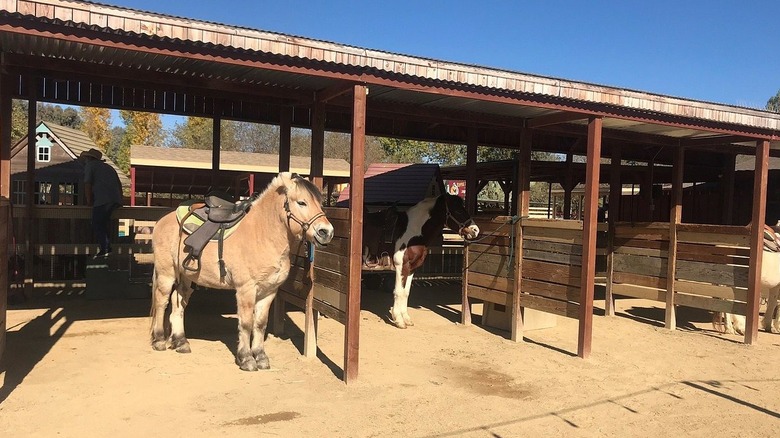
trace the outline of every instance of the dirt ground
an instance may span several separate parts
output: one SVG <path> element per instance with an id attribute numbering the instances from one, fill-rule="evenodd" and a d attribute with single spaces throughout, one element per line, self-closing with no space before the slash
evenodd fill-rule
<path id="1" fill-rule="evenodd" d="M 236 335 L 235 304 L 230 293 L 196 292 L 187 313 L 187 331 L 193 353 L 153 352 L 148 342 L 148 300 L 88 300 L 75 291 L 51 291 L 9 308 L 7 346 L 0 370 L 0 437 L 64 436 L 131 436 L 434 437 L 606 436 L 775 437 L 780 429 L 780 336 L 760 332 L 758 345 L 744 346 L 740 337 L 714 333 L 709 313 L 680 310 L 679 330 L 671 332 L 662 328 L 663 310 L 644 300 L 618 300 L 618 317 L 603 317 L 603 301 L 596 301 L 592 356 L 585 361 L 577 357 L 577 321 L 559 318 L 555 328 L 526 332 L 525 342 L 511 343 L 506 332 L 459 324 L 459 285 L 413 286 L 410 312 L 417 325 L 402 331 L 385 322 L 392 296 L 377 291 L 364 291 L 360 343 L 360 374 L 357 382 L 346 386 L 341 380 L 343 326 L 329 319 L 320 319 L 319 358 L 302 358 L 302 313 L 289 311 L 285 338 L 269 337 L 266 345 L 273 369 L 254 373 L 240 371 L 233 361 Z"/>

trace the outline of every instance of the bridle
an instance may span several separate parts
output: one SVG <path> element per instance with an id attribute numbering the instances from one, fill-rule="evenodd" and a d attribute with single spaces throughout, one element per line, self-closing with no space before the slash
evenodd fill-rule
<path id="1" fill-rule="evenodd" d="M 289 199 L 287 194 L 285 192 L 285 198 L 284 207 L 288 221 L 291 220 L 295 222 L 301 226 L 304 234 L 305 234 L 314 222 L 320 218 L 325 216 L 325 213 L 321 211 L 321 212 L 315 215 L 309 220 L 305 222 L 296 217 L 291 211 L 289 205 Z"/>
<path id="2" fill-rule="evenodd" d="M 447 199 L 445 197 L 445 210 L 446 212 L 445 221 L 446 224 L 448 220 L 451 220 L 458 225 L 458 232 L 468 226 L 475 224 L 473 218 L 469 218 L 463 222 L 462 222 L 456 218 L 449 208 Z"/>

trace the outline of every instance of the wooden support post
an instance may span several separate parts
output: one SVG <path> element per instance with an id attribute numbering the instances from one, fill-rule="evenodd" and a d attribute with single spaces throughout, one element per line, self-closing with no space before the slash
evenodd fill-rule
<path id="1" fill-rule="evenodd" d="M 622 194 L 621 169 L 622 148 L 613 146 L 610 167 L 610 186 L 608 214 L 608 231 L 606 271 L 605 316 L 615 316 L 615 302 L 612 290 L 612 286 L 614 255 L 614 246 L 615 224 L 618 219 Z"/>
<path id="2" fill-rule="evenodd" d="M 585 190 L 583 230 L 582 262 L 579 325 L 578 348 L 578 356 L 585 359 L 590 355 L 592 338 L 593 301 L 595 281 L 596 241 L 597 217 L 597 207 L 599 196 L 599 179 L 601 155 L 601 146 L 603 118 L 592 117 L 589 121 L 587 137 L 588 139 Z"/>
<path id="3" fill-rule="evenodd" d="M 768 174 L 768 164 L 770 144 L 767 140 L 757 141 L 755 158 L 753 196 L 750 237 L 750 257 L 746 317 L 745 337 L 744 342 L 752 345 L 757 341 L 760 297 L 761 289 L 761 267 L 763 255 L 763 227 L 765 223 L 765 216 Z"/>
<path id="4" fill-rule="evenodd" d="M 214 105 L 214 109 L 212 145 L 212 158 L 211 189 L 222 189 L 219 186 L 220 161 L 221 139 L 221 110 L 222 106 L 220 100 L 215 100 Z"/>
<path id="5" fill-rule="evenodd" d="M 292 123 L 293 111 L 293 107 L 283 107 L 280 112 L 279 141 L 279 172 L 285 172 L 290 170 L 291 129 Z M 275 336 L 280 337 L 284 335 L 285 331 L 286 303 L 279 294 L 273 301 L 271 313 L 272 317 L 270 324 L 271 328 L 270 330 Z"/>
<path id="6" fill-rule="evenodd" d="M 563 204 L 563 219 L 571 219 L 572 196 L 572 192 L 577 183 L 574 182 L 573 169 L 573 154 L 569 152 L 566 157 L 566 172 L 564 176 L 563 181 L 561 184 L 564 191 Z"/>
<path id="7" fill-rule="evenodd" d="M 477 190 L 477 176 L 476 167 L 477 163 L 478 131 L 473 127 L 468 130 L 467 157 L 466 192 L 466 208 L 469 214 L 473 217 L 476 212 Z M 471 326 L 471 309 L 468 294 L 468 281 L 466 276 L 462 282 L 462 302 L 461 323 L 466 326 Z M 468 266 L 468 247 L 464 251 L 464 266 Z"/>
<path id="8" fill-rule="evenodd" d="M 10 75 L 4 73 L 0 73 L 0 197 L 10 200 L 11 192 L 11 172 L 10 168 L 11 152 L 12 145 L 11 140 L 12 113 L 13 79 Z"/>
<path id="9" fill-rule="evenodd" d="M 309 180 L 321 190 L 323 182 L 324 143 L 325 123 L 325 112 L 324 105 L 318 102 L 314 106 L 311 127 L 311 150 Z M 305 303 L 304 342 L 304 356 L 309 357 L 315 357 L 317 350 L 317 321 L 319 317 L 319 313 L 314 307 L 314 289 L 313 285 L 314 275 L 313 266 L 309 265 L 309 278 L 313 281 L 311 282 Z"/>
<path id="10" fill-rule="evenodd" d="M 28 141 L 27 145 L 26 180 L 26 201 L 25 206 L 30 223 L 34 223 L 35 215 L 34 206 L 35 202 L 34 195 L 35 174 L 36 134 L 37 104 L 37 99 L 40 82 L 39 78 L 35 77 L 28 77 L 28 128 L 27 135 Z M 25 260 L 29 261 L 33 260 L 33 243 L 32 238 L 34 229 L 28 224 L 25 228 Z M 25 286 L 25 293 L 30 294 L 34 288 L 33 269 L 33 263 L 25 263 L 25 278 L 24 282 Z"/>
<path id="11" fill-rule="evenodd" d="M 135 206 L 136 204 L 136 168 L 131 166 L 130 171 L 130 206 Z"/>
<path id="12" fill-rule="evenodd" d="M 522 277 L 523 255 L 523 236 L 522 221 L 518 221 L 512 228 L 514 236 L 513 245 L 513 282 L 511 320 L 511 341 L 518 342 L 523 339 L 524 313 L 522 306 Z M 522 131 L 519 155 L 519 160 L 514 177 L 514 191 L 518 194 L 517 217 L 528 217 L 530 204 L 530 177 L 532 138 L 532 131 L 526 128 Z"/>
<path id="13" fill-rule="evenodd" d="M 725 157 L 723 168 L 723 177 L 721 178 L 722 212 L 722 223 L 725 225 L 733 225 L 734 196 L 735 180 L 736 154 L 730 154 Z"/>
<path id="14" fill-rule="evenodd" d="M 316 102 L 313 110 L 311 132 L 312 137 L 310 169 L 310 178 L 318 187 L 322 188 L 323 181 L 324 153 L 324 144 L 326 116 L 325 108 L 324 104 L 320 102 Z"/>
<path id="15" fill-rule="evenodd" d="M 676 330 L 675 284 L 678 235 L 677 230 L 678 226 L 681 222 L 682 212 L 682 188 L 684 180 L 684 155 L 685 149 L 679 146 L 674 157 L 673 170 L 673 183 L 671 197 L 669 228 L 669 241 L 666 280 L 667 278 L 666 298 L 665 321 L 665 327 L 670 330 Z"/>
<path id="16" fill-rule="evenodd" d="M 11 151 L 12 89 L 13 82 L 10 75 L 0 72 L 0 215 L 5 218 L 10 218 L 11 214 L 10 195 L 10 163 Z M 2 360 L 6 344 L 7 316 L 7 303 L 9 290 L 8 271 L 8 256 L 9 232 L 10 226 L 6 221 L 4 226 L 0 228 L 0 248 L 6 249 L 0 252 L 0 266 L 4 267 L 0 271 L 0 360 Z"/>
<path id="17" fill-rule="evenodd" d="M 348 282 L 345 336 L 344 380 L 348 383 L 355 380 L 358 375 L 359 353 L 359 335 L 361 280 L 362 259 L 360 255 L 362 251 L 362 238 L 364 187 L 365 137 L 366 106 L 367 102 L 367 89 L 365 85 L 355 85 L 353 93 L 353 117 L 351 147 L 350 200 L 350 237 L 349 278 Z"/>
<path id="18" fill-rule="evenodd" d="M 280 129 L 279 133 L 280 137 L 279 164 L 279 172 L 290 171 L 291 132 L 293 113 L 293 107 L 283 107 L 280 116 Z"/>

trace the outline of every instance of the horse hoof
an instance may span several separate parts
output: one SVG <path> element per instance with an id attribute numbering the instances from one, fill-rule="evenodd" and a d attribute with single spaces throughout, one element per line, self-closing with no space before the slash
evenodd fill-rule
<path id="1" fill-rule="evenodd" d="M 152 346 L 155 351 L 165 351 L 166 349 L 166 343 L 163 339 L 162 341 L 154 341 L 152 342 Z"/>
<path id="2" fill-rule="evenodd" d="M 254 355 L 254 358 L 257 365 L 258 369 L 265 370 L 270 369 L 270 362 L 268 357 L 265 353 L 261 353 L 263 354 Z"/>
<path id="3" fill-rule="evenodd" d="M 241 361 L 239 364 L 239 368 L 244 371 L 257 371 L 258 369 L 257 363 L 256 363 L 255 359 L 250 357 Z"/>
<path id="4" fill-rule="evenodd" d="M 191 349 L 189 343 L 185 343 L 176 348 L 175 349 L 176 352 L 181 353 L 191 353 Z"/>

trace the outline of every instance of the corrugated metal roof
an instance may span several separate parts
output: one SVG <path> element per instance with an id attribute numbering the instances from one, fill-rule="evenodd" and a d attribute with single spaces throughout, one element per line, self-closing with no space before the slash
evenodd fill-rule
<path id="1" fill-rule="evenodd" d="M 721 133 L 747 135 L 776 136 L 780 128 L 780 115 L 760 110 L 575 81 L 467 64 L 406 55 L 288 35 L 111 6 L 97 3 L 59 0 L 0 0 L 0 45 L 10 54 L 30 55 L 119 67 L 139 72 L 139 81 L 146 73 L 164 73 L 186 78 L 224 81 L 247 86 L 259 86 L 312 96 L 319 91 L 346 81 L 367 84 L 371 90 L 369 109 L 380 102 L 391 108 L 394 103 L 415 107 L 488 116 L 500 116 L 526 120 L 550 113 L 571 112 L 594 113 L 604 116 L 604 128 L 679 138 L 693 138 Z M 94 32 L 85 37 L 84 31 Z"/>

